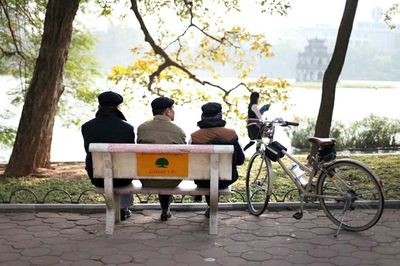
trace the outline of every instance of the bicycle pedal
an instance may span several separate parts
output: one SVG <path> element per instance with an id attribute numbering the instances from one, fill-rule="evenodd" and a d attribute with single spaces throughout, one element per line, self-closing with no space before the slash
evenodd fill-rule
<path id="1" fill-rule="evenodd" d="M 296 220 L 302 219 L 303 215 L 303 213 L 301 212 L 297 212 L 293 214 L 293 218 L 298 219 Z"/>

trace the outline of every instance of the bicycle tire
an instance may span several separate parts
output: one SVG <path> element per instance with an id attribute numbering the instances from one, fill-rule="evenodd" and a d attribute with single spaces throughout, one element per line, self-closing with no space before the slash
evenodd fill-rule
<path id="1" fill-rule="evenodd" d="M 269 160 L 265 158 L 264 154 L 260 151 L 257 151 L 251 158 L 248 165 L 246 176 L 246 197 L 248 208 L 250 213 L 257 216 L 261 215 L 267 207 L 269 201 L 270 195 L 269 190 L 270 192 L 271 181 L 270 179 L 271 175 L 269 171 L 271 168 L 271 164 Z"/>
<path id="2" fill-rule="evenodd" d="M 329 219 L 335 224 L 348 231 L 363 231 L 368 229 L 375 225 L 379 220 L 383 212 L 384 206 L 384 197 L 379 178 L 366 166 L 357 161 L 349 159 L 344 159 L 336 161 L 327 167 L 320 175 L 317 185 L 317 194 L 324 196 L 320 200 L 321 207 Z"/>

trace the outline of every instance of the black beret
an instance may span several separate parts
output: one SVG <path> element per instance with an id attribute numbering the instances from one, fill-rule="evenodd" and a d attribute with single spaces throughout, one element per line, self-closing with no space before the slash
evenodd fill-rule
<path id="1" fill-rule="evenodd" d="M 201 107 L 203 114 L 202 112 L 202 117 L 214 117 L 222 113 L 222 108 L 221 104 L 214 102 L 209 102 L 205 104 Z"/>
<path id="2" fill-rule="evenodd" d="M 100 106 L 105 107 L 114 107 L 119 105 L 123 102 L 123 98 L 120 94 L 110 91 L 106 91 L 108 92 L 104 92 L 98 95 L 98 101 Z"/>
<path id="3" fill-rule="evenodd" d="M 167 97 L 158 97 L 151 102 L 151 106 L 153 110 L 164 110 L 164 109 L 172 107 L 173 104 L 175 103 L 174 100 L 171 99 Z"/>

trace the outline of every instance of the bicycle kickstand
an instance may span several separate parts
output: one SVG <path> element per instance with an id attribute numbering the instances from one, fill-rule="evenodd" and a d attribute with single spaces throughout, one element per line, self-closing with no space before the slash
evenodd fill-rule
<path id="1" fill-rule="evenodd" d="M 340 224 L 335 234 L 334 233 L 334 237 L 337 237 L 339 234 L 341 230 L 344 220 L 346 216 L 347 210 L 350 205 L 350 201 L 348 200 L 346 200 L 342 213 L 342 216 L 340 220 Z"/>
<path id="2" fill-rule="evenodd" d="M 303 217 L 304 201 L 304 195 L 300 195 L 301 200 L 300 201 L 300 210 L 299 210 L 295 213 L 294 213 L 292 217 L 298 220 L 302 219 Z"/>

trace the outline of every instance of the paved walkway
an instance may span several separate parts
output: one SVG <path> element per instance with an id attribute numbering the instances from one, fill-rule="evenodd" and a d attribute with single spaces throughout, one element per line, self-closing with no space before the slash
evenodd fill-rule
<path id="1" fill-rule="evenodd" d="M 220 211 L 220 231 L 218 236 L 208 236 L 208 222 L 201 212 L 173 212 L 173 217 L 167 222 L 159 222 L 159 211 L 147 210 L 134 213 L 133 217 L 117 226 L 114 236 L 104 235 L 104 213 L 85 215 L 70 213 L 0 213 L 0 265 L 122 265 L 180 266 L 187 265 L 225 265 L 229 266 L 244 265 L 280 265 L 399 265 L 400 257 L 400 209 L 390 209 L 385 211 L 379 223 L 370 230 L 359 233 L 342 232 L 337 238 L 333 237 L 335 228 L 322 212 L 314 210 L 307 211 L 302 222 L 291 219 L 292 211 L 271 212 L 258 217 L 250 216 L 246 211 Z"/>

